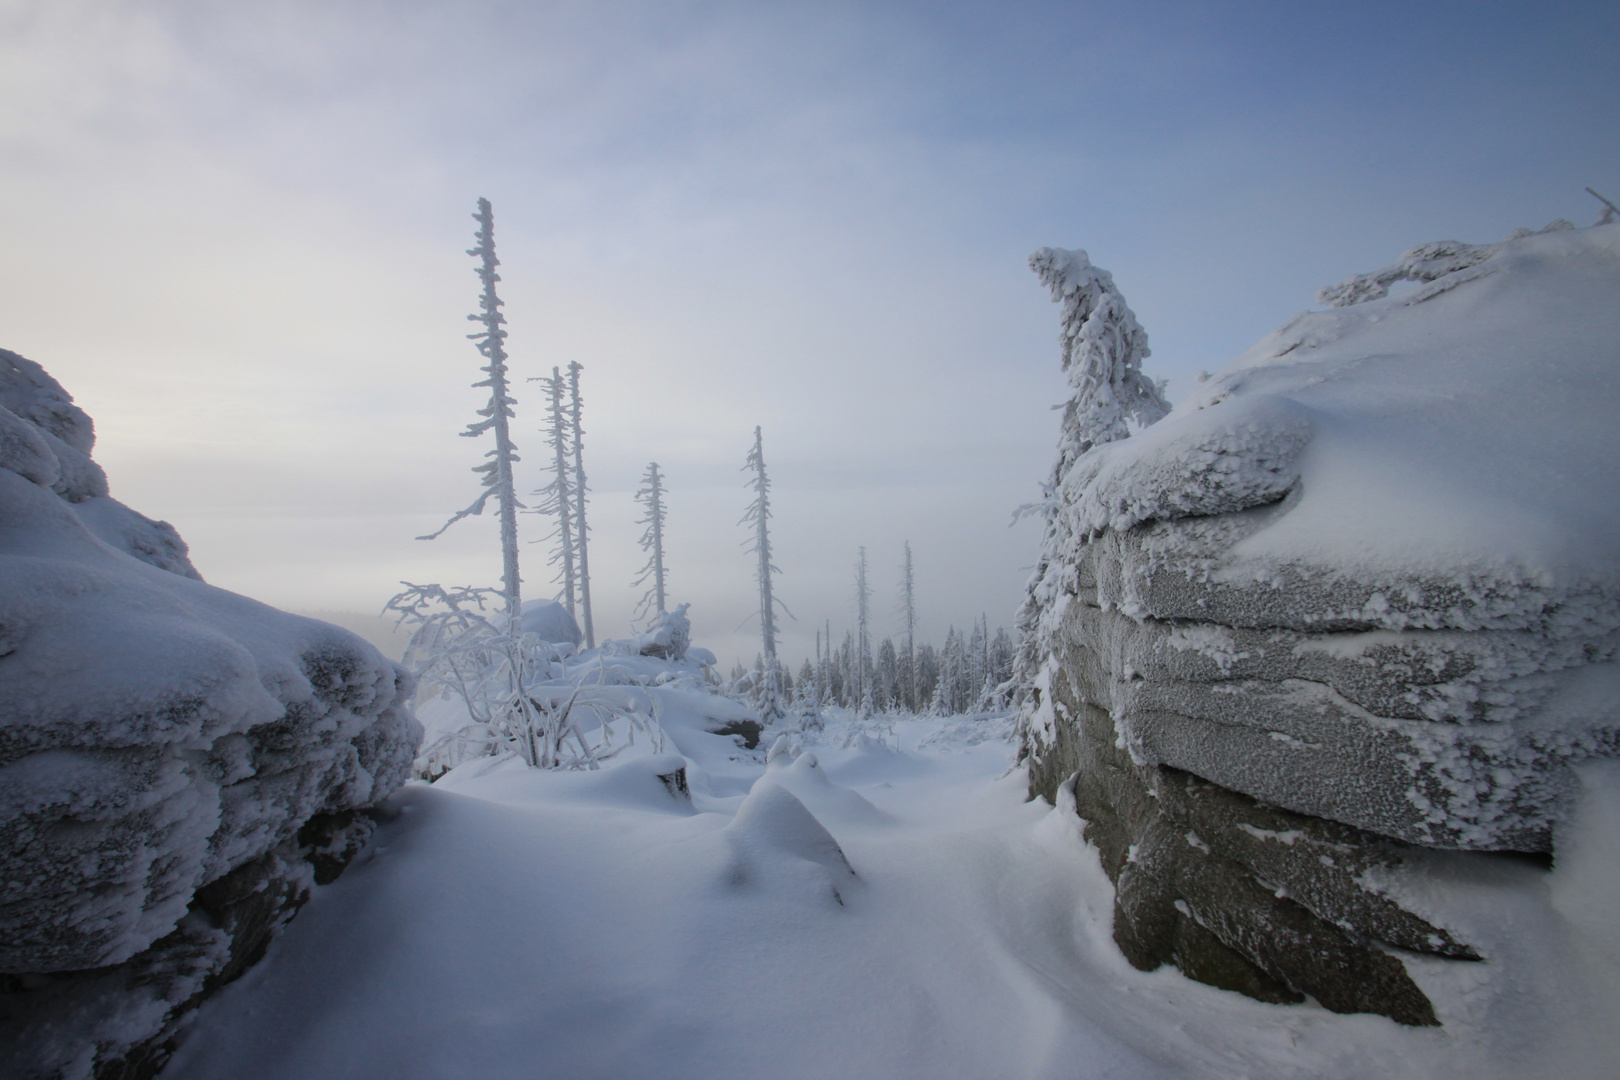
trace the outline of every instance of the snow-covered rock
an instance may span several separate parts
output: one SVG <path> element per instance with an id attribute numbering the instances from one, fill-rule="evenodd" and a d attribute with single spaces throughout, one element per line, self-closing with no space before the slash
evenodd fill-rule
<path id="1" fill-rule="evenodd" d="M 1410 949 L 1427 943 L 1444 956 L 1468 951 L 1438 927 L 1397 929 L 1367 906 L 1368 868 L 1420 867 L 1423 848 L 1547 852 L 1578 791 L 1581 762 L 1620 755 L 1620 430 L 1620 226 L 1574 229 L 1561 222 L 1493 245 L 1424 244 L 1390 267 L 1322 291 L 1329 310 L 1304 313 L 1248 351 L 1157 425 L 1082 455 L 1059 481 L 1044 554 L 1026 610 L 1027 749 L 1035 788 L 1053 798 L 1064 778 L 1079 770 L 1076 798 L 1096 843 L 1117 846 L 1121 926 L 1157 911 L 1159 942 L 1139 957 L 1169 959 L 1173 900 L 1192 911 L 1190 935 L 1208 930 L 1283 984 L 1328 999 L 1221 915 L 1187 902 L 1186 868 L 1213 863 L 1277 890 L 1319 920 L 1312 948 L 1325 949 L 1333 926 Z M 1236 819 L 1261 833 L 1298 833 L 1351 871 L 1324 885 L 1313 858 L 1265 862 L 1286 844 L 1255 845 Z M 1208 781 L 1221 799 L 1170 798 L 1172 790 Z M 1170 857 L 1162 832 L 1195 853 Z M 1400 280 L 1418 287 L 1389 296 Z"/>
<path id="2" fill-rule="evenodd" d="M 116 1003 L 101 1002 L 90 981 L 35 977 L 31 984 L 77 1000 L 88 1027 L 63 1020 L 73 1009 L 57 1008 L 46 1027 L 6 1032 L 27 1068 L 48 1070 L 53 1054 L 104 1061 L 162 1030 L 176 1004 L 223 971 L 235 947 L 228 905 L 210 914 L 197 898 L 234 873 L 257 882 L 248 892 L 298 887 L 264 861 L 303 859 L 299 834 L 314 822 L 336 823 L 314 842 L 325 849 L 358 811 L 377 802 L 405 780 L 421 730 L 409 712 L 410 677 L 351 633 L 206 585 L 189 562 L 185 545 L 169 525 L 147 519 L 108 496 L 105 476 L 90 458 L 94 436 L 91 421 L 42 367 L 0 350 L 0 829 L 7 857 L 0 889 L 0 973 L 25 975 L 91 970 Z M 167 944 L 193 956 L 191 981 L 136 1010 L 146 1019 L 97 1028 L 91 1019 L 129 1007 L 127 971 L 162 968 Z M 197 941 L 222 935 L 220 948 L 198 950 Z M 6 1012 L 26 1020 L 29 1010 L 9 1001 Z"/>
<path id="3" fill-rule="evenodd" d="M 574 616 L 559 602 L 549 599 L 532 599 L 524 602 L 522 606 L 520 629 L 522 633 L 533 635 L 542 641 L 553 644 L 570 644 L 578 647 L 583 642 L 583 634 Z"/>
<path id="4" fill-rule="evenodd" d="M 1046 591 L 1083 600 L 1054 618 L 1107 657 L 1109 707 L 1138 759 L 1174 765 L 1273 803 L 1421 844 L 1480 849 L 1544 850 L 1575 789 L 1571 763 L 1620 751 L 1620 472 L 1619 384 L 1613 379 L 1620 351 L 1620 229 L 1607 226 L 1536 234 L 1476 249 L 1418 291 L 1302 315 L 1249 351 L 1158 426 L 1086 454 L 1062 482 L 1064 552 L 1047 569 Z"/>

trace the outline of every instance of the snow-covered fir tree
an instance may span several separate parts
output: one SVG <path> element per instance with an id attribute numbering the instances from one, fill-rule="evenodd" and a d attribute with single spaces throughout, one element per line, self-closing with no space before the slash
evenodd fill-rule
<path id="1" fill-rule="evenodd" d="M 1042 247 L 1029 257 L 1029 265 L 1062 308 L 1060 338 L 1062 366 L 1072 393 L 1063 410 L 1059 454 L 1050 480 L 1054 490 L 1076 458 L 1095 445 L 1128 437 L 1132 419 L 1142 425 L 1151 424 L 1170 412 L 1162 385 L 1142 374 L 1142 361 L 1150 355 L 1147 336 L 1108 273 L 1092 265 L 1085 251 Z"/>
<path id="2" fill-rule="evenodd" d="M 663 476 L 657 462 L 649 464 L 641 480 L 641 487 L 635 492 L 635 499 L 642 505 L 644 513 L 637 523 L 646 526 L 639 543 L 647 554 L 647 562 L 632 585 L 639 586 L 652 582 L 636 609 L 637 616 L 664 612 L 666 603 L 665 579 L 666 569 L 663 538 L 667 511 L 664 502 Z"/>
<path id="3" fill-rule="evenodd" d="M 1050 654 L 1055 626 L 1043 626 L 1046 611 L 1055 610 L 1063 564 L 1060 553 L 1070 542 L 1056 508 L 1060 486 L 1077 460 L 1097 445 L 1129 437 L 1131 420 L 1145 427 L 1169 412 L 1162 385 L 1143 374 L 1142 361 L 1150 355 L 1147 336 L 1108 273 L 1092 265 L 1085 251 L 1042 248 L 1030 255 L 1029 265 L 1061 307 L 1060 360 L 1072 392 L 1062 411 L 1058 453 L 1045 488 L 1043 546 L 1016 623 L 1021 636 L 1017 663 L 1020 697 L 1027 713 L 1041 668 Z"/>
<path id="4" fill-rule="evenodd" d="M 808 658 L 801 666 L 798 677 L 799 700 L 803 703 L 815 705 L 820 703 L 819 692 L 819 682 L 816 669 Z"/>
<path id="5" fill-rule="evenodd" d="M 892 640 L 886 637 L 879 645 L 874 670 L 874 701 L 879 710 L 888 711 L 902 705 L 897 692 L 898 686 L 898 672 L 897 653 Z"/>
<path id="6" fill-rule="evenodd" d="M 475 247 L 467 251 L 480 261 L 475 271 L 482 282 L 479 313 L 468 315 L 469 321 L 482 323 L 482 330 L 469 335 L 486 361 L 486 378 L 472 385 L 490 388 L 490 402 L 478 414 L 484 418 L 469 425 L 463 437 L 478 437 L 493 430 L 496 446 L 485 455 L 489 460 L 472 471 L 481 475 L 483 490 L 471 505 L 454 515 L 439 531 L 417 539 L 434 539 L 460 519 L 481 514 L 491 495 L 497 499 L 502 560 L 502 594 L 508 626 L 515 633 L 521 614 L 521 582 L 518 560 L 516 514 L 521 505 L 515 498 L 512 466 L 519 461 L 508 430 L 515 403 L 508 390 L 503 307 L 495 286 L 500 279 L 495 246 L 492 205 L 486 198 L 479 198 L 474 218 L 478 223 Z"/>
<path id="7" fill-rule="evenodd" d="M 937 651 L 931 643 L 923 643 L 916 648 L 916 707 L 919 712 L 926 709 L 934 699 L 939 680 L 939 663 Z"/>
<path id="8" fill-rule="evenodd" d="M 580 392 L 580 374 L 583 366 L 576 362 L 569 362 L 568 373 L 570 399 L 569 412 L 570 441 L 573 454 L 574 537 L 577 554 L 579 595 L 582 615 L 582 628 L 587 649 L 595 647 L 590 588 L 586 510 L 588 487 L 583 466 L 582 398 Z"/>

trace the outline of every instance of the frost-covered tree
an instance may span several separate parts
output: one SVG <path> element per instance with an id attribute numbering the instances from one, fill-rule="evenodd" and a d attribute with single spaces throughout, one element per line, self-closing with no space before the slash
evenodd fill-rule
<path id="1" fill-rule="evenodd" d="M 1053 301 L 1062 305 L 1060 340 L 1063 369 L 1072 392 L 1063 410 L 1059 455 L 1051 477 L 1054 490 L 1075 460 L 1095 445 L 1128 437 L 1132 419 L 1145 427 L 1170 412 L 1161 384 L 1143 375 L 1141 362 L 1150 355 L 1147 336 L 1108 273 L 1092 265 L 1085 251 L 1042 247 L 1029 257 L 1029 265 L 1051 292 Z"/>
<path id="2" fill-rule="evenodd" d="M 998 628 L 990 646 L 990 676 L 998 687 L 1003 687 L 1013 676 L 1014 670 L 1013 666 L 1016 648 L 1013 640 L 1005 628 Z"/>
<path id="3" fill-rule="evenodd" d="M 799 699 L 802 703 L 819 704 L 817 670 L 807 658 L 800 667 L 798 678 Z"/>
<path id="4" fill-rule="evenodd" d="M 1031 716 L 1041 669 L 1050 657 L 1057 628 L 1046 614 L 1060 612 L 1064 572 L 1075 554 L 1069 549 L 1077 541 L 1058 513 L 1061 485 L 1076 461 L 1097 445 L 1129 437 L 1131 420 L 1146 427 L 1169 413 L 1162 385 L 1143 374 L 1141 363 L 1150 353 L 1147 336 L 1108 273 L 1092 265 L 1085 252 L 1042 247 L 1030 256 L 1029 265 L 1061 306 L 1061 363 L 1072 393 L 1063 407 L 1057 457 L 1044 488 L 1046 498 L 1041 507 L 1045 523 L 1041 552 L 1017 619 L 1022 642 L 1017 663 L 1023 720 Z"/>
<path id="5" fill-rule="evenodd" d="M 832 650 L 830 624 L 830 619 L 827 619 L 824 630 L 818 635 L 818 690 L 822 702 L 833 702 L 837 700 L 833 687 L 831 654 Z"/>
<path id="6" fill-rule="evenodd" d="M 637 523 L 646 526 L 639 543 L 649 558 L 633 585 L 640 586 L 651 580 L 651 586 L 643 596 L 637 608 L 637 616 L 663 612 L 665 608 L 665 569 L 663 533 L 666 516 L 664 500 L 663 476 L 657 462 L 648 465 L 634 498 L 642 505 L 644 513 Z"/>
<path id="7" fill-rule="evenodd" d="M 568 367 L 570 399 L 570 438 L 574 462 L 573 492 L 575 504 L 574 521 L 582 627 L 587 648 L 594 648 L 594 639 L 588 558 L 588 528 L 586 519 L 587 485 L 582 456 L 583 432 L 581 421 L 582 402 L 579 376 L 583 365 L 571 361 Z"/>
<path id="8" fill-rule="evenodd" d="M 746 543 L 746 550 L 756 556 L 756 581 L 758 586 L 763 656 L 769 662 L 766 671 L 770 676 L 777 670 L 776 638 L 777 634 L 776 609 L 780 602 L 773 595 L 772 576 L 781 572 L 772 562 L 769 529 L 771 513 L 769 496 L 770 484 L 762 447 L 762 428 L 756 425 L 753 447 L 748 454 L 743 470 L 752 474 L 745 485 L 755 495 L 739 524 L 753 526 L 753 534 Z M 768 685 L 761 706 L 762 717 L 768 724 L 783 717 L 779 692 L 772 679 L 767 679 Z"/>
<path id="9" fill-rule="evenodd" d="M 887 711 L 902 703 L 897 692 L 898 684 L 898 668 L 897 653 L 892 639 L 886 638 L 879 645 L 874 671 L 874 701 L 879 709 Z"/>
<path id="10" fill-rule="evenodd" d="M 474 217 L 480 226 L 475 235 L 478 244 L 467 252 L 480 260 L 476 272 L 481 281 L 480 313 L 468 315 L 469 321 L 480 322 L 484 329 L 469 336 L 487 362 L 483 370 L 487 377 L 472 385 L 491 388 L 490 403 L 478 413 L 483 419 L 469 425 L 463 437 L 476 437 L 493 430 L 496 446 L 485 455 L 490 460 L 472 470 L 482 476 L 483 491 L 471 505 L 454 515 L 439 531 L 417 539 L 434 539 L 463 517 L 480 515 L 492 494 L 497 500 L 503 565 L 502 590 L 506 622 L 514 633 L 521 615 L 521 581 L 518 562 L 516 514 L 521 505 L 516 499 L 513 483 L 513 465 L 519 460 L 508 431 L 515 401 L 508 392 L 504 322 L 496 286 L 500 279 L 495 248 L 492 206 L 488 200 L 480 197 Z"/>
<path id="11" fill-rule="evenodd" d="M 838 668 L 842 681 L 842 691 L 839 701 L 846 707 L 855 708 L 860 702 L 860 693 L 855 664 L 856 649 L 853 632 L 848 630 L 838 655 Z"/>
<path id="12" fill-rule="evenodd" d="M 939 666 L 938 653 L 931 644 L 925 643 L 918 646 L 916 655 L 917 709 L 922 710 L 934 699 L 939 681 Z"/>
<path id="13" fill-rule="evenodd" d="M 955 715 L 967 710 L 971 685 L 964 640 L 962 635 L 952 626 L 948 631 L 940 656 L 940 672 L 937 697 L 945 715 Z"/>
<path id="14" fill-rule="evenodd" d="M 904 547 L 898 608 L 904 632 L 904 642 L 898 658 L 898 688 L 904 708 L 909 711 L 916 711 L 918 704 L 915 657 L 915 637 L 916 615 L 914 571 L 912 553 L 907 540 Z"/>
<path id="15" fill-rule="evenodd" d="M 538 378 L 547 396 L 547 421 L 543 429 L 551 455 L 551 482 L 534 493 L 540 500 L 535 509 L 536 513 L 555 516 L 557 525 L 550 536 L 557 542 L 548 562 L 557 567 L 556 581 L 561 587 L 561 598 L 571 616 L 577 614 L 574 513 L 573 478 L 570 462 L 570 423 L 564 403 L 565 383 L 558 368 L 554 367 L 551 376 Z"/>
<path id="16" fill-rule="evenodd" d="M 871 667 L 870 605 L 872 593 L 868 580 L 866 547 L 860 545 L 855 569 L 855 595 L 857 611 L 856 664 L 856 697 L 864 701 L 872 692 Z"/>
<path id="17" fill-rule="evenodd" d="M 971 694 L 977 694 L 988 676 L 988 649 L 987 616 L 981 616 L 981 619 L 976 619 L 964 649 L 964 669 L 963 676 L 964 686 Z"/>

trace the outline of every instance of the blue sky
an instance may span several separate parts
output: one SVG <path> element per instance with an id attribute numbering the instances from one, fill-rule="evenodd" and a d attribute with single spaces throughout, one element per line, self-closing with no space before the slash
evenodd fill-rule
<path id="1" fill-rule="evenodd" d="M 742 460 L 757 422 L 776 472 L 780 591 L 798 615 L 784 648 L 800 656 L 823 619 L 849 623 L 855 547 L 867 545 L 884 618 L 902 540 L 913 542 L 928 634 L 978 615 L 1008 623 L 1038 537 L 1005 521 L 1048 468 L 1060 396 L 1055 312 L 1023 263 L 1035 246 L 1083 247 L 1113 274 L 1147 330 L 1172 398 L 1312 301 L 1316 289 L 1430 239 L 1495 240 L 1516 226 L 1596 218 L 1585 184 L 1620 198 L 1620 9 L 1611 4 L 330 4 L 0 3 L 0 342 L 46 364 L 96 417 L 115 495 L 180 527 L 209 580 L 290 608 L 378 608 L 398 579 L 480 582 L 496 577 L 492 530 L 475 522 L 428 546 L 410 539 L 468 500 L 478 448 L 455 435 L 479 401 L 464 315 L 474 304 L 469 212 L 479 194 L 494 200 L 515 373 L 521 380 L 576 359 L 586 366 L 599 627 L 626 631 L 636 559 L 629 492 L 648 459 L 670 475 L 672 588 L 694 604 L 696 635 L 726 657 L 748 650 L 749 564 L 741 548 Z M 546 591 L 539 546 L 528 549 L 530 594 Z"/>

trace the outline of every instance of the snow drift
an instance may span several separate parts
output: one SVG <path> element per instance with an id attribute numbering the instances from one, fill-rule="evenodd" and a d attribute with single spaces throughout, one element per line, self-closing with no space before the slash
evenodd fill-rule
<path id="1" fill-rule="evenodd" d="M 17 1072 L 81 1072 L 159 1033 L 176 1006 L 264 940 L 236 940 L 226 886 L 200 909 L 198 892 L 256 866 L 246 893 L 264 894 L 272 878 L 294 907 L 314 874 L 298 836 L 319 818 L 334 823 L 317 843 L 353 846 L 352 813 L 375 803 L 406 780 L 421 730 L 409 712 L 410 676 L 356 636 L 331 625 L 283 613 L 202 582 L 174 528 L 146 518 L 109 497 L 105 475 L 90 457 L 94 436 L 90 419 L 40 366 L 0 349 L 0 831 L 8 854 L 0 902 L 0 973 L 31 976 L 90 969 L 91 978 L 30 978 L 34 994 L 6 994 L 10 1063 Z M 113 965 L 126 965 L 129 980 L 120 983 Z"/>

